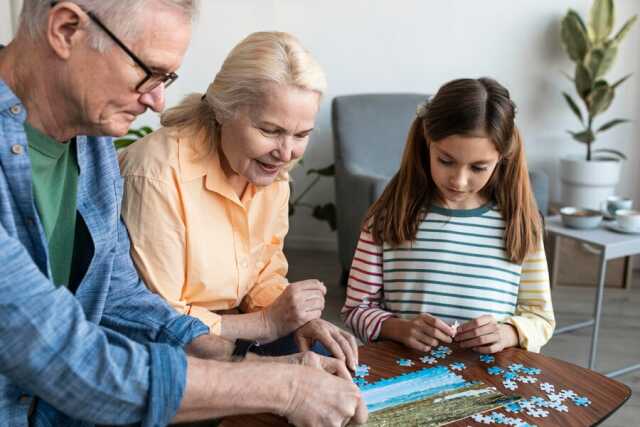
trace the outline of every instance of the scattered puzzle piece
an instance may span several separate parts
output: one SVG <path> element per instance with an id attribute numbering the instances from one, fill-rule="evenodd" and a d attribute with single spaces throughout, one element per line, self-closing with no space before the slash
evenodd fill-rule
<path id="1" fill-rule="evenodd" d="M 542 373 L 541 369 L 537 368 L 535 368 L 525 367 L 521 369 L 522 372 L 528 375 L 538 375 Z"/>
<path id="2" fill-rule="evenodd" d="M 591 402 L 588 398 L 584 397 L 576 397 L 572 398 L 573 402 L 578 406 L 585 407 L 590 405 L 592 403 Z"/>
<path id="3" fill-rule="evenodd" d="M 497 366 L 494 366 L 487 368 L 487 372 L 491 375 L 498 375 L 504 372 L 503 369 Z"/>
<path id="4" fill-rule="evenodd" d="M 512 391 L 517 389 L 518 387 L 517 383 L 515 381 L 511 380 L 504 380 L 503 383 L 504 387 Z"/>
<path id="5" fill-rule="evenodd" d="M 439 361 L 435 358 L 430 356 L 424 356 L 419 359 L 422 363 L 423 363 L 432 365 L 437 363 Z"/>
<path id="6" fill-rule="evenodd" d="M 414 365 L 414 363 L 412 360 L 408 359 L 399 359 L 396 361 L 399 366 L 410 367 Z"/>
<path id="7" fill-rule="evenodd" d="M 368 384 L 368 382 L 362 377 L 355 377 L 353 378 L 352 379 L 353 383 L 357 385 L 358 387 L 362 387 Z"/>
<path id="8" fill-rule="evenodd" d="M 512 372 L 506 372 L 505 374 L 504 372 L 503 379 L 506 380 L 513 380 L 517 378 L 518 376 L 516 373 Z"/>
<path id="9" fill-rule="evenodd" d="M 551 393 L 555 392 L 555 387 L 554 385 L 547 382 L 545 382 L 540 384 L 540 389 L 546 393 Z"/>
<path id="10" fill-rule="evenodd" d="M 524 368 L 524 365 L 515 363 L 517 364 L 511 364 L 508 369 L 514 372 L 518 372 Z"/>
<path id="11" fill-rule="evenodd" d="M 484 355 L 480 355 L 479 360 L 485 363 L 492 363 L 495 361 L 495 357 L 492 355 L 482 354 Z"/>
<path id="12" fill-rule="evenodd" d="M 370 368 L 368 365 L 364 364 L 361 364 L 356 367 L 355 374 L 356 377 L 364 377 L 368 375 L 369 375 Z"/>
<path id="13" fill-rule="evenodd" d="M 527 414 L 535 418 L 546 417 L 548 417 L 549 413 L 549 412 L 543 409 L 537 408 L 532 408 L 527 411 Z"/>
<path id="14" fill-rule="evenodd" d="M 492 424 L 493 422 L 493 418 L 490 416 L 486 416 L 482 414 L 476 414 L 472 416 L 472 418 L 473 420 L 479 423 L 486 424 Z"/>
<path id="15" fill-rule="evenodd" d="M 465 369 L 466 367 L 464 363 L 460 362 L 456 362 L 449 365 L 452 370 L 460 371 Z"/>
<path id="16" fill-rule="evenodd" d="M 508 404 L 504 406 L 505 411 L 509 412 L 510 413 L 518 413 L 522 411 L 522 409 L 519 404 L 520 403 L 514 402 L 510 403 L 508 403 Z"/>
<path id="17" fill-rule="evenodd" d="M 520 376 L 516 379 L 521 382 L 527 384 L 535 383 L 539 380 L 537 378 L 530 376 Z"/>

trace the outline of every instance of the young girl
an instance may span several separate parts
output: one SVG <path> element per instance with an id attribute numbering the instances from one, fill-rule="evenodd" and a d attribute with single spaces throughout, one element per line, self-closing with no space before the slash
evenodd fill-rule
<path id="1" fill-rule="evenodd" d="M 429 102 L 418 107 L 417 116 L 411 126 L 399 170 L 381 196 L 369 209 L 353 260 L 345 304 L 342 310 L 343 319 L 364 343 L 384 338 L 394 340 L 420 351 L 427 351 L 438 345 L 454 342 L 482 353 L 494 353 L 508 347 L 517 346 L 536 352 L 549 340 L 555 327 L 545 254 L 542 244 L 541 218 L 531 191 L 522 141 L 514 122 L 516 108 L 505 88 L 490 78 L 455 80 L 445 84 Z"/>

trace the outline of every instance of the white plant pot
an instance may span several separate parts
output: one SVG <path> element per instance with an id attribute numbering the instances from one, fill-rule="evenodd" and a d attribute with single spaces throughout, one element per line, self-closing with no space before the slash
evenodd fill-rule
<path id="1" fill-rule="evenodd" d="M 601 209 L 601 203 L 614 194 L 619 181 L 622 164 L 621 160 L 598 160 L 586 161 L 582 156 L 568 156 L 560 160 L 561 200 L 562 206 L 571 206 L 594 209 Z"/>

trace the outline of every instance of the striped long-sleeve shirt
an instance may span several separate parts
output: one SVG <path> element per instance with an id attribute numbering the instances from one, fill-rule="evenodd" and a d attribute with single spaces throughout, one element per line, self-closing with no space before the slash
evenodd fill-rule
<path id="1" fill-rule="evenodd" d="M 486 314 L 493 315 L 498 321 L 513 325 L 518 333 L 520 347 L 536 352 L 551 338 L 555 325 L 545 253 L 542 246 L 527 256 L 522 264 L 512 263 L 507 257 L 504 238 L 505 224 L 500 212 L 488 206 L 470 210 L 452 210 L 433 206 L 421 223 L 415 240 L 396 246 L 375 244 L 371 235 L 365 231 L 361 233 L 350 272 L 346 301 L 342 311 L 344 321 L 364 343 L 378 339 L 384 321 L 390 317 L 409 319 L 421 313 L 429 313 L 449 323 L 456 321 L 464 322 Z"/>

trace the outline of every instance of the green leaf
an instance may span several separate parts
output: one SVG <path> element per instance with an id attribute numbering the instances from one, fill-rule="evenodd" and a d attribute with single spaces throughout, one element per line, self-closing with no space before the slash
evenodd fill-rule
<path id="1" fill-rule="evenodd" d="M 608 37 L 613 29 L 615 16 L 614 9 L 614 4 L 613 0 L 594 0 L 590 12 L 589 27 L 592 29 L 595 41 L 595 44 L 602 44 Z"/>
<path id="2" fill-rule="evenodd" d="M 571 59 L 575 62 L 579 62 L 583 60 L 590 46 L 590 42 L 587 33 L 586 27 L 580 16 L 575 11 L 570 9 L 567 14 L 563 19 L 561 23 L 561 39 Z"/>
<path id="3" fill-rule="evenodd" d="M 600 153 L 604 153 L 613 154 L 619 158 L 626 160 L 627 160 L 627 157 L 621 152 L 617 150 L 611 149 L 597 149 L 592 151 L 592 154 Z"/>
<path id="4" fill-rule="evenodd" d="M 593 142 L 595 140 L 595 136 L 592 131 L 588 130 L 584 130 L 586 131 L 577 132 L 567 131 L 575 140 L 580 142 L 589 144 Z"/>
<path id="5" fill-rule="evenodd" d="M 145 134 L 143 131 L 135 129 L 129 129 L 127 135 L 139 137 L 137 138 L 142 138 L 146 135 Z"/>
<path id="6" fill-rule="evenodd" d="M 122 138 L 118 139 L 113 142 L 116 149 L 117 150 L 124 148 L 128 146 L 137 141 L 137 139 L 127 138 Z"/>
<path id="7" fill-rule="evenodd" d="M 575 82 L 576 89 L 579 95 L 584 99 L 588 96 L 590 92 L 592 87 L 593 81 L 590 71 L 588 69 L 583 63 L 580 62 L 576 64 L 576 68 L 575 75 L 576 75 Z"/>
<path id="8" fill-rule="evenodd" d="M 588 96 L 589 114 L 590 112 L 591 117 L 594 117 L 608 109 L 614 97 L 614 90 L 610 86 L 605 83 L 604 85 L 597 85 L 594 89 Z"/>
<path id="9" fill-rule="evenodd" d="M 152 133 L 153 131 L 153 129 L 152 128 L 148 126 L 145 126 L 140 128 L 140 131 L 146 135 Z"/>
<path id="10" fill-rule="evenodd" d="M 615 89 L 621 84 L 625 81 L 630 77 L 632 76 L 632 74 L 628 74 L 614 83 L 613 82 L 612 88 Z"/>
<path id="11" fill-rule="evenodd" d="M 570 95 L 563 91 L 563 95 L 567 103 L 576 116 L 578 117 L 581 123 L 585 123 L 581 112 L 579 108 Z"/>
<path id="12" fill-rule="evenodd" d="M 614 45 L 605 49 L 603 48 L 597 48 L 589 51 L 585 58 L 585 62 L 593 78 L 597 78 L 603 76 L 611 67 L 617 55 L 617 46 Z"/>
<path id="13" fill-rule="evenodd" d="M 307 175 L 314 174 L 320 175 L 323 176 L 335 176 L 335 166 L 336 165 L 332 164 L 320 169 L 310 169 L 307 173 Z"/>
<path id="14" fill-rule="evenodd" d="M 627 34 L 630 30 L 636 21 L 638 17 L 639 16 L 635 15 L 627 21 L 614 37 L 613 42 L 618 45 Z"/>
<path id="15" fill-rule="evenodd" d="M 602 125 L 597 129 L 596 133 L 599 133 L 607 130 L 619 124 L 630 122 L 630 120 L 626 119 L 614 119 Z"/>
<path id="16" fill-rule="evenodd" d="M 327 221 L 332 231 L 335 231 L 337 227 L 336 212 L 336 208 L 334 203 L 328 203 L 326 204 L 317 206 L 313 209 L 312 216 L 317 219 L 323 221 Z"/>

